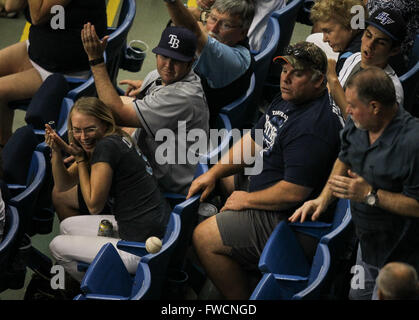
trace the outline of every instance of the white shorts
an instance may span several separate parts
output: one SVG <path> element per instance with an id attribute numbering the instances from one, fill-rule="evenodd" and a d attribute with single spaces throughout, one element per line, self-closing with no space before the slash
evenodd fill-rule
<path id="1" fill-rule="evenodd" d="M 41 77 L 42 81 L 44 81 L 54 72 L 51 72 L 45 69 L 40 66 L 35 62 L 29 58 L 30 61 L 34 68 L 37 70 Z M 83 71 L 67 74 L 63 76 L 71 77 L 79 79 L 83 79 L 85 80 L 89 78 L 90 74 L 90 70 L 85 70 L 87 71 Z M 27 51 L 29 47 L 29 40 L 26 40 Z"/>

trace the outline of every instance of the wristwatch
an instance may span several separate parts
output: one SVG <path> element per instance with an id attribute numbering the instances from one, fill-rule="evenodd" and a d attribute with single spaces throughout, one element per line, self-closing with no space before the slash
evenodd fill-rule
<path id="1" fill-rule="evenodd" d="M 377 191 L 379 191 L 375 188 L 373 188 L 367 195 L 365 199 L 366 204 L 371 205 L 369 206 L 374 206 L 378 205 L 379 200 L 378 198 Z"/>
<path id="2" fill-rule="evenodd" d="M 172 3 L 176 2 L 176 0 L 163 0 L 168 3 Z"/>
<path id="3" fill-rule="evenodd" d="M 90 66 L 94 66 L 104 62 L 104 58 L 103 57 L 99 57 L 101 58 L 90 60 L 89 59 L 89 64 Z"/>

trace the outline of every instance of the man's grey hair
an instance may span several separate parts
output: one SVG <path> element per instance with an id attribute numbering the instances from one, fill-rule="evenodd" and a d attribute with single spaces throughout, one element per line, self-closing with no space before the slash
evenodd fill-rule
<path id="1" fill-rule="evenodd" d="M 418 277 L 415 269 L 411 265 L 400 262 L 391 262 L 384 266 L 380 271 L 376 281 L 378 289 L 386 300 L 405 300 L 418 299 Z"/>
<path id="2" fill-rule="evenodd" d="M 397 102 L 396 94 L 394 84 L 392 80 L 382 68 L 376 67 L 369 67 L 361 70 L 352 75 L 348 80 L 346 84 L 346 88 L 355 88 L 358 96 L 359 100 L 366 104 L 373 100 L 377 101 L 387 108 L 392 108 Z"/>
<path id="3" fill-rule="evenodd" d="M 215 9 L 221 13 L 227 13 L 231 15 L 237 15 L 241 17 L 242 21 L 242 29 L 249 29 L 254 17 L 255 7 L 253 0 L 216 0 L 211 9 Z"/>

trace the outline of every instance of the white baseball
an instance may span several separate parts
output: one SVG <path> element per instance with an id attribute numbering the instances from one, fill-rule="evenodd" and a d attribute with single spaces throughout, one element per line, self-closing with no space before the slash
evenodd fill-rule
<path id="1" fill-rule="evenodd" d="M 162 242 L 159 238 L 152 236 L 147 239 L 145 243 L 146 249 L 148 252 L 153 254 L 159 252 L 162 246 Z"/>

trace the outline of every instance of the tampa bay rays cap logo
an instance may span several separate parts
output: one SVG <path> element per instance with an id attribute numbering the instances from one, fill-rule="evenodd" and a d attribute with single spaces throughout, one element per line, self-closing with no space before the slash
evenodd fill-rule
<path id="1" fill-rule="evenodd" d="M 187 28 L 175 26 L 168 26 L 162 33 L 160 41 L 157 47 L 152 50 L 153 53 L 161 55 L 177 60 L 184 62 L 188 62 L 194 59 L 195 55 L 196 48 L 197 42 L 197 38 L 195 34 Z"/>
<path id="2" fill-rule="evenodd" d="M 376 16 L 376 20 L 380 21 L 382 25 L 386 25 L 394 23 L 395 21 L 390 18 L 388 13 L 386 12 L 382 12 Z"/>
<path id="3" fill-rule="evenodd" d="M 178 35 L 170 34 L 169 37 L 170 39 L 168 43 L 169 44 L 171 48 L 175 49 L 179 48 L 179 45 L 180 41 L 177 36 Z"/>

